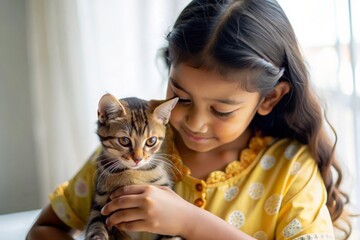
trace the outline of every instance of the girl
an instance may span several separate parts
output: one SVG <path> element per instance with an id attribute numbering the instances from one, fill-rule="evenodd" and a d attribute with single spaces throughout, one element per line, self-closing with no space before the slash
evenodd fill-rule
<path id="1" fill-rule="evenodd" d="M 119 189 L 112 194 L 111 201 L 102 210 L 102 214 L 107 217 L 107 224 L 128 231 L 144 231 L 193 239 L 334 239 L 333 223 L 342 215 L 346 197 L 339 189 L 342 174 L 334 156 L 334 145 L 325 134 L 322 111 L 309 83 L 309 77 L 292 28 L 284 12 L 275 0 L 193 0 L 181 13 L 167 37 L 168 45 L 164 52 L 169 71 L 167 98 L 179 97 L 179 102 L 173 111 L 170 121 L 171 130 L 168 142 L 168 154 L 181 173 L 173 191 L 167 188 L 137 185 Z M 50 197 L 52 203 L 43 210 L 28 235 L 28 239 L 71 239 L 72 229 L 82 229 L 85 225 L 89 210 L 91 196 L 94 190 L 92 180 L 94 172 L 94 161 L 90 160 L 72 180 L 58 187 Z M 332 170 L 336 170 L 337 182 L 333 177 Z"/>

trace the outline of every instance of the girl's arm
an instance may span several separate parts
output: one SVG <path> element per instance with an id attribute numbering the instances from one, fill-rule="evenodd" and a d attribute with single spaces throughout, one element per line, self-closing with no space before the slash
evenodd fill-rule
<path id="1" fill-rule="evenodd" d="M 47 205 L 41 212 L 39 216 L 29 231 L 27 235 L 26 240 L 64 240 L 73 239 L 72 236 L 73 230 L 61 221 L 57 216 L 52 209 L 51 205 Z"/>
<path id="2" fill-rule="evenodd" d="M 209 212 L 205 210 L 188 203 L 190 205 L 188 210 L 185 212 L 188 224 L 187 229 L 185 229 L 183 237 L 187 240 L 205 239 L 212 240 L 222 239 L 237 240 L 246 240 L 255 239 L 240 230 L 234 227 L 222 219 Z"/>
<path id="3" fill-rule="evenodd" d="M 183 199 L 170 189 L 165 187 L 160 187 L 140 185 L 133 186 L 129 186 L 119 189 L 112 194 L 110 202 L 103 208 L 102 213 L 109 216 L 106 223 L 110 226 L 114 226 L 122 230 L 131 231 L 144 231 L 173 236 L 180 236 L 188 240 L 197 239 L 206 239 L 211 240 L 226 239 L 243 240 L 254 239 L 220 218 L 207 211 L 197 207 L 188 202 Z"/>

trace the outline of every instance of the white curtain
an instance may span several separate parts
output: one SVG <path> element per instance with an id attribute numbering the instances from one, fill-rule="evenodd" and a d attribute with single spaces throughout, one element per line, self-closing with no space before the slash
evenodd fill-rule
<path id="1" fill-rule="evenodd" d="M 55 186 L 73 174 L 88 153 L 92 142 L 91 129 L 88 112 L 83 111 L 87 101 L 86 82 L 82 57 L 83 49 L 78 19 L 79 17 L 76 6 L 72 0 L 57 1 L 53 0 L 29 0 L 28 4 L 30 64 L 34 106 L 36 143 L 38 156 L 38 175 L 42 194 L 41 198 L 43 202 L 47 201 L 47 196 Z"/>
<path id="2" fill-rule="evenodd" d="M 165 44 L 165 36 L 180 10 L 189 1 L 150 0 L 29 0 L 27 2 L 29 30 L 30 67 L 32 71 L 32 82 L 34 106 L 36 142 L 38 157 L 38 175 L 41 188 L 41 197 L 42 205 L 47 202 L 47 195 L 59 184 L 68 179 L 78 170 L 98 144 L 98 140 L 95 133 L 97 112 L 97 103 L 103 93 L 110 92 L 120 98 L 124 97 L 135 96 L 147 99 L 164 97 L 164 72 L 160 72 L 161 62 L 157 57 L 157 50 Z"/>

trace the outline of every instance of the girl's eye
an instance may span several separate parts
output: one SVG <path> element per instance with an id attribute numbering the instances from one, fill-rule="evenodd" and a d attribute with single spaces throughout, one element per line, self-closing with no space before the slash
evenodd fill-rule
<path id="1" fill-rule="evenodd" d="M 151 137 L 147 139 L 145 144 L 147 145 L 145 146 L 151 147 L 155 145 L 157 141 L 157 137 Z"/>
<path id="2" fill-rule="evenodd" d="M 191 102 L 191 100 L 189 99 L 179 98 L 178 103 L 184 105 L 189 105 Z"/>
<path id="3" fill-rule="evenodd" d="M 174 93 L 174 97 L 180 98 L 178 100 L 178 104 L 187 105 L 191 103 L 191 100 L 190 99 L 182 98 L 175 94 Z"/>
<path id="4" fill-rule="evenodd" d="M 212 107 L 212 111 L 214 114 L 215 115 L 219 117 L 226 117 L 230 116 L 233 112 L 234 111 L 228 112 L 220 112 L 216 110 L 213 108 Z"/>
<path id="5" fill-rule="evenodd" d="M 131 140 L 127 137 L 119 137 L 118 140 L 119 144 L 125 147 L 129 147 L 131 143 Z"/>

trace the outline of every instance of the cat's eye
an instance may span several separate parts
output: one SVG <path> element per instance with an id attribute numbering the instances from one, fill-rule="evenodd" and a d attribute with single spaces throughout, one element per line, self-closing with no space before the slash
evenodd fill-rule
<path id="1" fill-rule="evenodd" d="M 147 145 L 145 146 L 151 147 L 155 145 L 157 141 L 157 137 L 151 137 L 147 139 L 145 144 Z"/>
<path id="2" fill-rule="evenodd" d="M 130 146 L 131 142 L 131 140 L 127 137 L 119 137 L 118 140 L 119 144 L 125 147 L 126 147 Z"/>

